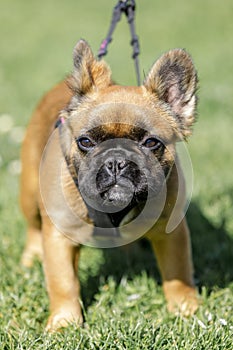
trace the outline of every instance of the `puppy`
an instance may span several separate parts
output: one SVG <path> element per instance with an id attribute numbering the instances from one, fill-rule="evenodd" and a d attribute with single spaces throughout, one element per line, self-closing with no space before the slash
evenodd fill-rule
<path id="1" fill-rule="evenodd" d="M 158 59 L 152 67 L 142 86 L 138 87 L 119 86 L 112 82 L 110 69 L 103 60 L 97 61 L 87 43 L 81 39 L 74 49 L 74 72 L 66 81 L 59 84 L 45 96 L 35 111 L 28 127 L 22 149 L 21 203 L 28 224 L 27 241 L 22 260 L 23 265 L 31 266 L 35 256 L 42 258 L 50 302 L 51 313 L 47 325 L 47 330 L 55 330 L 72 322 L 82 324 L 82 315 L 80 303 L 80 286 L 76 275 L 81 244 L 104 247 L 111 247 L 126 244 L 144 235 L 150 240 L 157 259 L 163 282 L 163 287 L 169 310 L 189 314 L 195 311 L 198 304 L 192 276 L 193 272 L 189 232 L 184 216 L 185 196 L 185 186 L 176 151 L 176 143 L 186 139 L 191 133 L 191 129 L 195 120 L 196 104 L 197 74 L 192 61 L 188 53 L 180 49 L 171 50 Z"/>

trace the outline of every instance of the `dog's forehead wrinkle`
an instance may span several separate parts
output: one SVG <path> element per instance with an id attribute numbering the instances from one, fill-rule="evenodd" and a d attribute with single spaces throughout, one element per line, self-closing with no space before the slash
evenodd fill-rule
<path id="1" fill-rule="evenodd" d="M 80 118 L 86 118 L 86 125 L 82 130 L 83 134 L 92 128 L 102 126 L 104 131 L 115 134 L 120 131 L 126 134 L 129 132 L 131 133 L 134 127 L 142 129 L 149 133 L 153 132 L 156 133 L 156 130 L 161 130 L 161 126 L 163 125 L 163 129 L 166 133 L 168 137 L 173 133 L 173 129 L 165 117 L 161 113 L 160 109 L 152 111 L 146 106 L 139 106 L 134 104 L 128 103 L 126 104 L 118 102 L 120 103 L 102 103 L 96 106 L 83 115 L 80 112 L 79 118 L 77 114 L 77 123 Z M 151 121 L 152 117 L 154 121 L 152 129 L 151 127 Z"/>
<path id="2" fill-rule="evenodd" d="M 73 135 L 77 138 L 82 135 L 89 134 L 91 137 L 90 130 L 95 130 L 94 134 L 97 141 L 118 137 L 134 139 L 139 141 L 148 134 L 149 135 L 154 135 L 161 139 L 165 144 L 169 144 L 178 140 L 180 135 L 174 117 L 169 115 L 169 109 L 167 112 L 166 108 L 158 103 L 155 104 L 153 109 L 151 109 L 151 105 L 138 105 L 134 102 L 124 103 L 121 101 L 114 102 L 106 101 L 98 103 L 97 101 L 90 105 L 90 101 L 79 106 L 76 111 L 72 111 L 71 118 L 69 118 L 74 131 Z M 135 130 L 143 130 L 139 132 Z"/>

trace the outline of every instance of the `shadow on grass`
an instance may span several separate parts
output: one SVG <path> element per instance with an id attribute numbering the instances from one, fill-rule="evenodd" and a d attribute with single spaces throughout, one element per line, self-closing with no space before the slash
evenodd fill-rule
<path id="1" fill-rule="evenodd" d="M 224 212 L 223 215 L 222 223 L 219 227 L 215 227 L 202 213 L 196 203 L 191 203 L 187 216 L 191 232 L 193 251 L 193 257 L 195 269 L 195 275 L 197 279 L 197 285 L 202 286 L 206 286 L 210 288 L 217 286 L 222 288 L 227 286 L 229 282 L 233 281 L 233 271 L 232 267 L 233 257 L 233 240 L 230 236 L 225 227 Z"/>
<path id="2" fill-rule="evenodd" d="M 226 287 L 229 282 L 233 280 L 233 271 L 232 267 L 233 255 L 233 241 L 227 233 L 224 227 L 224 221 L 222 226 L 218 228 L 214 227 L 208 219 L 204 216 L 195 202 L 192 202 L 187 213 L 187 218 L 191 232 L 196 285 L 200 288 L 204 286 L 211 290 L 215 286 L 222 287 Z M 112 276 L 118 284 L 124 275 L 129 279 L 133 279 L 136 275 L 141 275 L 142 271 L 146 271 L 148 275 L 153 277 L 160 283 L 161 281 L 154 256 L 149 241 L 143 240 L 136 242 L 125 247 L 103 250 L 104 258 L 104 264 L 101 265 L 97 276 L 90 276 L 82 287 L 83 300 L 86 307 L 92 303 L 95 293 L 98 293 L 101 281 L 105 282 L 108 277 Z"/>

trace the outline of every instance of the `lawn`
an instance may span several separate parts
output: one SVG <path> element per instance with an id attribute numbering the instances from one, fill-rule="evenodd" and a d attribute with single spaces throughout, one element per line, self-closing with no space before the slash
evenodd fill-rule
<path id="1" fill-rule="evenodd" d="M 233 158 L 232 154 L 233 132 L 233 4 L 232 0 L 204 0 L 188 1 L 136 0 L 137 6 L 136 26 L 141 48 L 140 65 L 142 74 L 146 74 L 154 60 L 167 50 L 174 47 L 184 47 L 191 53 L 199 73 L 199 96 L 198 121 L 188 147 L 194 169 L 194 183 L 192 200 L 188 212 L 188 221 L 191 229 L 196 283 L 202 299 L 202 304 L 197 314 L 188 319 L 170 315 L 166 310 L 158 272 L 150 247 L 146 242 L 133 244 L 129 251 L 114 249 L 101 250 L 83 247 L 79 273 L 82 286 L 83 306 L 86 322 L 82 329 L 72 327 L 52 336 L 43 333 L 48 313 L 48 302 L 41 265 L 37 262 L 31 270 L 22 269 L 19 262 L 25 238 L 25 223 L 18 205 L 20 164 L 19 159 L 20 146 L 26 125 L 38 100 L 46 91 L 70 72 L 72 67 L 72 50 L 80 36 L 90 42 L 95 54 L 106 34 L 115 0 L 84 1 L 70 0 L 66 2 L 50 1 L 0 0 L 0 219 L 0 349 L 68 349 L 128 349 L 132 350 L 153 349 L 201 349 L 205 350 L 232 349 L 233 317 Z M 106 59 L 112 67 L 114 79 L 125 85 L 137 83 L 131 56 L 130 38 L 126 21 L 123 17 L 116 30 Z"/>

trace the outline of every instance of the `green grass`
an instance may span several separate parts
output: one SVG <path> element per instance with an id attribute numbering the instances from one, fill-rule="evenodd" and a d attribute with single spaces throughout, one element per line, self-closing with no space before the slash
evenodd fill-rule
<path id="1" fill-rule="evenodd" d="M 196 281 L 199 288 L 203 303 L 196 315 L 188 319 L 169 315 L 166 310 L 155 260 L 149 246 L 134 244 L 128 252 L 117 249 L 109 250 L 83 248 L 80 270 L 84 312 L 86 319 L 85 328 L 79 329 L 72 327 L 55 335 L 45 335 L 43 331 L 48 313 L 48 302 L 41 265 L 38 263 L 29 271 L 22 268 L 19 263 L 25 238 L 25 223 L 18 207 L 18 183 L 20 139 L 32 111 L 40 96 L 70 71 L 72 66 L 72 50 L 77 40 L 82 37 L 88 40 L 96 53 L 100 43 L 107 31 L 113 6 L 116 2 L 112 0 L 59 2 L 54 0 L 45 1 L 0 0 L 0 40 L 1 44 L 0 65 L 0 237 L 0 349 L 115 349 L 204 349 L 231 349 L 233 328 L 233 214 L 232 148 L 233 132 L 233 47 L 232 42 L 233 24 L 232 20 L 233 4 L 231 0 L 198 0 L 191 2 L 184 1 L 138 0 L 137 27 L 142 51 L 140 57 L 141 71 L 146 73 L 154 60 L 163 52 L 174 47 L 185 47 L 192 55 L 199 72 L 200 82 L 199 119 L 192 138 L 188 145 L 194 169 L 194 186 L 193 197 L 188 213 L 188 220 L 191 228 Z M 114 79 L 124 84 L 136 84 L 127 24 L 124 18 L 118 25 L 107 59 L 113 70 Z M 11 124 L 7 130 L 6 114 L 10 117 Z"/>

